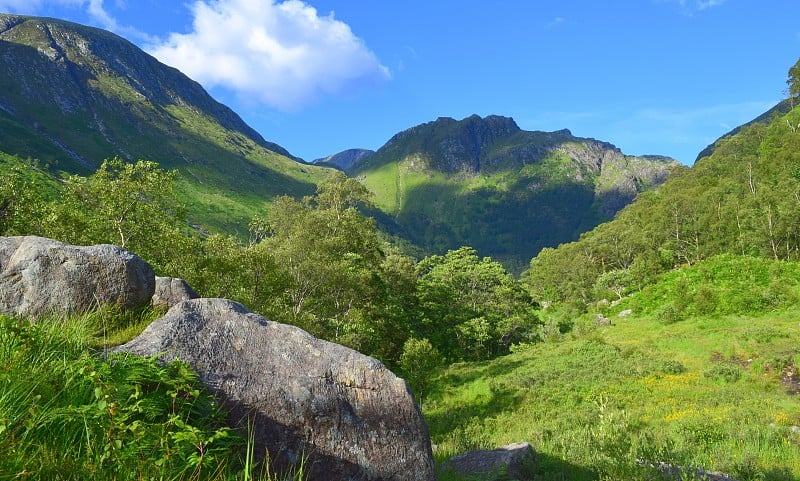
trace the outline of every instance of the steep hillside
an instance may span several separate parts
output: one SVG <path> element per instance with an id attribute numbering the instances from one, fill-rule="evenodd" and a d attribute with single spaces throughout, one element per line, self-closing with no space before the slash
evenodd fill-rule
<path id="1" fill-rule="evenodd" d="M 782 103 L 761 121 L 751 123 L 720 139 L 693 167 L 670 179 L 656 190 L 640 196 L 613 220 L 582 236 L 579 241 L 544 251 L 532 261 L 528 279 L 538 298 L 554 301 L 588 301 L 608 296 L 611 289 L 622 293 L 640 289 L 655 281 L 663 273 L 678 266 L 693 265 L 712 256 L 726 253 L 789 260 L 800 259 L 800 133 L 796 127 L 800 121 L 800 107 L 781 114 Z"/>
<path id="2" fill-rule="evenodd" d="M 56 171 L 85 174 L 91 172 L 106 158 L 118 156 L 126 160 L 146 159 L 156 161 L 164 168 L 177 169 L 192 219 L 207 226 L 230 230 L 243 227 L 252 214 L 262 210 L 270 198 L 280 194 L 303 195 L 313 191 L 313 186 L 323 175 L 320 168 L 299 163 L 283 148 L 265 140 L 232 111 L 209 96 L 201 86 L 173 68 L 164 65 L 124 39 L 105 31 L 58 20 L 0 14 L 0 151 L 39 159 Z"/>
<path id="3" fill-rule="evenodd" d="M 658 156 L 638 157 L 626 156 L 610 143 L 575 137 L 567 130 L 553 132 L 523 131 L 511 118 L 496 116 L 482 117 L 472 116 L 460 121 L 444 118 L 411 128 L 396 135 L 375 153 L 364 157 L 347 171 L 375 193 L 378 206 L 393 219 L 399 232 L 428 251 L 438 252 L 464 245 L 475 246 L 482 255 L 493 256 L 518 273 L 541 248 L 577 239 L 580 234 L 609 219 L 640 192 L 661 183 L 680 165 L 674 160 Z"/>
<path id="4" fill-rule="evenodd" d="M 754 124 L 765 124 L 771 122 L 777 117 L 781 117 L 792 110 L 793 104 L 791 100 L 787 99 L 780 102 L 766 112 L 760 115 L 751 121 L 735 128 L 721 137 L 701 151 L 697 156 L 696 161 L 713 154 L 717 146 L 724 140 L 738 133 L 741 129 Z"/>

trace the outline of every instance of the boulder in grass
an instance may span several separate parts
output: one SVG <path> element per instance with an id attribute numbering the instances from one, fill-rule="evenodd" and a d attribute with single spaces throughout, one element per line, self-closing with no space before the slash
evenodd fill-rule
<path id="1" fill-rule="evenodd" d="M 187 300 L 195 299 L 199 297 L 196 293 L 185 280 L 179 278 L 167 277 L 163 277 L 155 276 L 155 290 L 151 302 L 154 307 L 165 307 L 169 308 L 182 301 Z"/>
<path id="2" fill-rule="evenodd" d="M 135 254 L 114 245 L 72 246 L 50 239 L 34 236 L 0 237 L 0 313 L 35 318 L 48 315 L 61 315 L 85 312 L 101 306 L 112 305 L 132 309 L 147 305 L 152 297 L 155 285 L 155 276 L 151 267 Z"/>
<path id="3" fill-rule="evenodd" d="M 181 359 L 190 365 L 228 411 L 231 423 L 244 429 L 249 426 L 255 438 L 255 454 L 262 457 L 266 451 L 279 471 L 305 460 L 303 470 L 308 480 L 434 481 L 435 473 L 430 441 L 424 420 L 405 381 L 395 376 L 379 361 L 337 344 L 317 339 L 299 328 L 270 321 L 249 311 L 243 305 L 224 299 L 195 299 L 179 303 L 144 330 L 142 334 L 116 350 L 144 356 L 159 355 L 163 361 Z"/>
<path id="4" fill-rule="evenodd" d="M 532 479 L 532 472 L 536 463 L 536 455 L 531 445 L 526 442 L 507 445 L 493 450 L 479 450 L 463 453 L 452 457 L 442 465 L 442 470 L 449 470 L 460 476 L 468 476 L 485 477 L 503 474 L 509 479 Z"/>

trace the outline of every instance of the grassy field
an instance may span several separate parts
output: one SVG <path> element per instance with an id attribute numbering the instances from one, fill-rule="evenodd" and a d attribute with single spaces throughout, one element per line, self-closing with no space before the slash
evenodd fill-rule
<path id="1" fill-rule="evenodd" d="M 740 480 L 788 481 L 800 478 L 800 393 L 797 368 L 800 362 L 800 306 L 794 303 L 779 309 L 757 309 L 749 314 L 687 314 L 681 321 L 667 322 L 652 314 L 617 315 L 628 305 L 620 305 L 604 313 L 612 319 L 612 325 L 596 326 L 596 312 L 575 320 L 570 333 L 562 334 L 551 324 L 543 329 L 547 342 L 521 347 L 514 354 L 485 363 L 453 365 L 442 374 L 433 390 L 424 397 L 424 410 L 439 459 L 467 450 L 492 448 L 514 442 L 530 441 L 539 454 L 538 480 L 645 479 L 652 474 L 647 465 L 663 462 L 724 472 Z M 759 276 L 751 270 L 738 271 L 742 298 L 759 289 Z M 671 290 L 681 277 L 687 290 L 668 299 L 689 294 L 698 287 L 692 283 L 693 275 L 673 275 L 661 283 L 659 292 Z M 626 303 L 644 305 L 654 300 L 652 291 L 634 295 Z M 797 273 L 797 265 L 766 261 L 776 273 L 783 269 Z M 705 267 L 717 273 L 725 263 L 715 260 Z M 786 281 L 792 293 L 798 292 L 790 274 Z M 733 266 L 742 267 L 740 259 L 734 259 Z"/>

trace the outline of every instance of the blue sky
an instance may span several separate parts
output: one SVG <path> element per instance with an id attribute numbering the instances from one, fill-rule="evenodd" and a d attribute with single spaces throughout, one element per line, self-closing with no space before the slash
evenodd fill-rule
<path id="1" fill-rule="evenodd" d="M 800 55 L 800 1 L 794 0 L 423 0 L 45 0 L 0 0 L 0 11 L 61 18 L 112 30 L 203 84 L 212 95 L 235 110 L 266 138 L 309 160 L 354 147 L 377 149 L 400 130 L 444 116 L 460 119 L 472 114 L 512 116 L 524 130 L 571 129 L 573 134 L 611 142 L 628 154 L 662 154 L 691 165 L 699 151 L 726 131 L 761 114 L 783 97 L 787 72 Z"/>

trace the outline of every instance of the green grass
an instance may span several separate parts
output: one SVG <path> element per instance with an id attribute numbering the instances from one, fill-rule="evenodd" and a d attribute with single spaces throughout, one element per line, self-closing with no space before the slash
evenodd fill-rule
<path id="1" fill-rule="evenodd" d="M 104 311 L 76 318 L 43 320 L 35 324 L 0 316 L 0 479 L 60 480 L 185 479 L 242 480 L 303 479 L 302 466 L 293 473 L 271 473 L 268 467 L 255 466 L 246 437 L 224 426 L 224 414 L 211 396 L 206 393 L 197 376 L 187 365 L 176 361 L 164 366 L 155 359 L 120 354 L 102 356 L 92 347 L 110 343 L 109 332 L 125 339 L 156 313 L 144 312 L 128 315 Z"/>
<path id="2" fill-rule="evenodd" d="M 791 427 L 800 425 L 800 401 L 797 386 L 786 382 L 800 365 L 800 306 L 793 304 L 777 309 L 755 309 L 751 312 L 687 316 L 679 322 L 665 323 L 652 313 L 618 317 L 612 312 L 613 326 L 595 327 L 592 313 L 576 321 L 571 333 L 550 335 L 548 342 L 521 347 L 513 354 L 487 363 L 455 365 L 444 371 L 425 401 L 424 411 L 439 460 L 466 450 L 492 448 L 514 442 L 530 441 L 541 457 L 536 480 L 647 479 L 649 469 L 640 461 L 663 462 L 722 471 L 740 480 L 786 481 L 800 478 L 800 433 Z M 717 279 L 716 288 L 727 285 L 753 290 L 768 280 L 756 269 L 739 271 L 741 258 L 717 259 L 704 268 L 721 272 L 730 266 L 729 277 Z M 788 283 L 796 276 L 796 266 L 790 266 L 783 277 L 772 278 Z M 765 261 L 766 272 L 781 272 L 787 265 Z M 697 288 L 700 276 L 687 283 L 688 289 Z M 673 279 L 668 279 L 653 289 L 667 288 Z M 724 307 L 726 295 L 717 297 Z M 650 299 L 651 291 L 638 296 Z"/>

